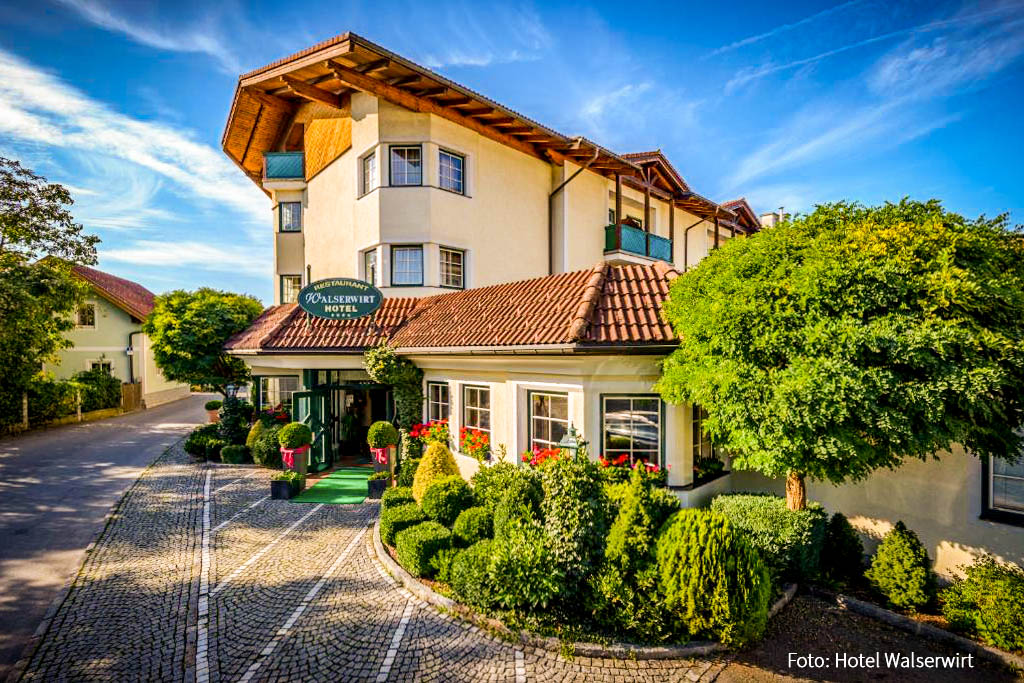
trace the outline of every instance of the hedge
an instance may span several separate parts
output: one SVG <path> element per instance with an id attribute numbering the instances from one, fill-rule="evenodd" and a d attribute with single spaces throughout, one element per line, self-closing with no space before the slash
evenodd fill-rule
<path id="1" fill-rule="evenodd" d="M 396 534 L 395 539 L 396 554 L 399 562 L 405 569 L 415 576 L 422 577 L 431 575 L 433 570 L 431 563 L 435 555 L 440 551 L 450 547 L 451 541 L 451 532 L 436 521 L 427 521 L 403 529 Z"/>
<path id="2" fill-rule="evenodd" d="M 395 536 L 400 531 L 420 523 L 426 520 L 426 516 L 416 503 L 410 503 L 403 505 L 397 506 L 382 511 L 380 517 L 380 531 L 382 543 L 393 546 L 395 542 Z"/>

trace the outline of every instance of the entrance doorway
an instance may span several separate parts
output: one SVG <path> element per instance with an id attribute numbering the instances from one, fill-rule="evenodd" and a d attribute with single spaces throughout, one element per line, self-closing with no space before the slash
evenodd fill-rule
<path id="1" fill-rule="evenodd" d="M 314 397 L 310 401 L 296 400 L 296 420 L 303 420 L 306 416 L 302 410 L 307 405 L 311 405 L 314 414 L 310 417 L 319 420 L 323 433 L 324 450 L 327 451 L 324 468 L 343 459 L 348 462 L 370 462 L 370 454 L 366 439 L 369 426 L 376 421 L 392 421 L 395 415 L 394 401 L 390 387 L 367 380 L 349 379 L 341 371 L 320 370 L 304 372 L 308 391 L 296 393 L 296 398 L 303 398 L 307 393 Z"/>

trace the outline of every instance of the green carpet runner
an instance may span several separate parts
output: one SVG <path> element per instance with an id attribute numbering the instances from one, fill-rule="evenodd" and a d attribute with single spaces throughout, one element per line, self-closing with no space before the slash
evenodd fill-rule
<path id="1" fill-rule="evenodd" d="M 361 503 L 365 500 L 367 493 L 367 479 L 374 471 L 372 467 L 343 467 L 336 470 L 291 500 L 296 503 L 356 504 Z"/>

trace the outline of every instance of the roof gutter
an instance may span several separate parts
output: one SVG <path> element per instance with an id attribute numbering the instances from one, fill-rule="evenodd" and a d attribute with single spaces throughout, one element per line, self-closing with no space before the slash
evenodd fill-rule
<path id="1" fill-rule="evenodd" d="M 642 342 L 615 344 L 582 344 L 578 343 L 546 344 L 515 346 L 475 346 L 425 347 L 397 347 L 395 351 L 403 355 L 458 356 L 544 356 L 622 354 L 658 355 L 668 353 L 679 347 L 676 343 L 668 342 L 650 343 Z M 239 356 L 308 355 L 361 355 L 365 350 L 343 349 L 277 349 L 265 350 L 254 349 L 250 350 L 228 350 L 229 355 Z"/>
<path id="2" fill-rule="evenodd" d="M 549 275 L 555 274 L 554 253 L 554 248 L 553 244 L 554 240 L 554 200 L 556 195 L 560 192 L 574 179 L 589 167 L 597 159 L 600 154 L 600 148 L 595 146 L 593 156 L 587 161 L 567 179 L 560 184 L 549 194 L 548 211 L 548 245 Z M 582 142 L 582 138 L 578 138 L 576 142 Z"/>

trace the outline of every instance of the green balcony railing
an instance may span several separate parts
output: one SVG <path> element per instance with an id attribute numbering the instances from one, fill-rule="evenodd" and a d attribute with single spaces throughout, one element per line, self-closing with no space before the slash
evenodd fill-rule
<path id="1" fill-rule="evenodd" d="M 304 152 L 279 152 L 271 153 L 264 153 L 264 180 L 304 179 Z"/>
<path id="2" fill-rule="evenodd" d="M 622 251 L 672 263 L 672 240 L 649 233 L 639 228 L 625 224 L 605 226 L 605 252 Z"/>

